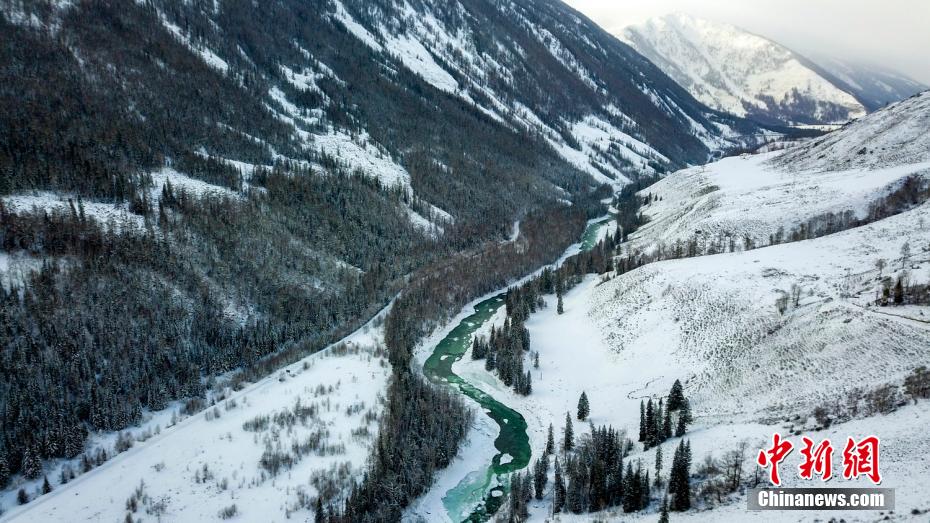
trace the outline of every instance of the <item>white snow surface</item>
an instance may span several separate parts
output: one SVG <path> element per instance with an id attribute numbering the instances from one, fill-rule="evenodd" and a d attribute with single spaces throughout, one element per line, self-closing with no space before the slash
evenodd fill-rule
<path id="1" fill-rule="evenodd" d="M 221 521 L 220 510 L 235 504 L 238 512 L 237 521 L 279 521 L 312 519 L 312 511 L 296 506 L 301 492 L 313 499 L 317 491 L 311 483 L 313 476 L 332 479 L 344 473 L 357 480 L 362 474 L 378 426 L 365 415 L 380 413 L 391 366 L 374 348 L 384 340 L 381 324 L 386 311 L 342 341 L 347 349 L 337 350 L 337 344 L 284 368 L 238 392 L 227 391 L 227 397 L 212 407 L 167 427 L 174 408 L 151 414 L 142 426 L 126 431 L 135 435 L 146 433 L 152 437 L 66 484 L 59 486 L 56 477 L 62 463 L 45 465 L 54 490 L 21 507 L 15 507 L 15 493 L 21 485 L 33 494 L 42 482 L 14 483 L 0 498 L 7 509 L 0 521 L 27 522 L 122 521 L 126 513 L 126 501 L 141 482 L 152 503 L 163 501 L 166 507 L 160 521 Z M 325 432 L 325 442 L 345 449 L 323 455 L 311 452 L 290 468 L 271 478 L 258 465 L 267 441 L 288 451 L 293 443 L 302 442 L 319 430 Z M 317 413 L 289 428 L 246 432 L 242 424 L 263 415 L 270 416 L 293 409 L 298 400 L 303 407 L 317 406 Z M 93 436 L 91 443 L 105 446 L 115 441 L 114 433 Z M 135 517 L 155 521 L 141 505 Z M 354 435 L 356 429 L 368 429 L 368 434 Z M 205 467 L 211 473 L 203 480 Z"/>
<path id="2" fill-rule="evenodd" d="M 815 109 L 811 116 L 828 124 L 832 120 L 826 112 L 831 106 L 845 109 L 851 119 L 865 115 L 865 108 L 850 94 L 835 86 L 799 60 L 791 51 L 772 41 L 731 25 L 704 20 L 680 13 L 673 13 L 626 28 L 617 36 L 648 57 L 699 100 L 714 108 L 744 117 L 750 108 L 766 109 L 768 99 L 778 104 L 800 97 L 814 101 Z"/>
<path id="3" fill-rule="evenodd" d="M 874 169 L 883 167 L 930 161 L 930 91 L 925 91 L 912 97 L 889 106 L 847 125 L 842 129 L 811 141 L 782 155 L 775 162 L 788 170 L 816 170 L 821 171 L 860 168 Z"/>
<path id="4" fill-rule="evenodd" d="M 650 220 L 633 234 L 629 249 L 653 250 L 658 244 L 669 248 L 677 241 L 686 242 L 694 237 L 701 243 L 732 237 L 739 247 L 747 236 L 752 238 L 757 246 L 769 243 L 769 236 L 781 229 L 787 232 L 812 217 L 829 212 L 838 213 L 852 209 L 860 218 L 864 217 L 870 203 L 890 192 L 902 180 L 911 174 L 930 174 L 930 161 L 890 166 L 872 170 L 864 168 L 823 172 L 816 170 L 790 171 L 781 166 L 779 154 L 792 154 L 802 146 L 787 150 L 750 156 L 730 157 L 704 166 L 694 167 L 675 172 L 640 193 L 642 195 L 652 194 L 661 199 L 644 206 L 641 210 Z"/>
<path id="5" fill-rule="evenodd" d="M 640 400 L 665 396 L 675 379 L 682 379 L 698 420 L 688 433 L 697 464 L 708 454 L 720 457 L 744 440 L 749 444 L 744 469 L 751 472 L 755 453 L 776 431 L 785 435 L 796 429 L 816 440 L 829 436 L 835 441 L 875 434 L 882 439 L 884 486 L 896 488 L 899 513 L 922 507 L 926 475 L 930 472 L 926 441 L 918 428 L 930 418 L 930 405 L 926 402 L 888 414 L 853 420 L 819 432 L 808 419 L 813 407 L 841 399 L 856 386 L 867 390 L 888 383 L 898 383 L 911 369 L 926 362 L 926 347 L 930 345 L 930 307 L 888 310 L 868 305 L 878 285 L 874 260 L 882 256 L 898 268 L 897 253 L 905 240 L 914 245 L 930 245 L 930 229 L 919 224 L 930 218 L 929 205 L 865 227 L 822 238 L 750 251 L 652 264 L 605 282 L 591 275 L 564 296 L 564 314 L 557 315 L 553 296 L 545 298 L 549 306 L 528 319 L 532 348 L 540 354 L 540 367 L 533 372 L 533 393 L 526 398 L 515 394 L 483 368 L 483 362 L 466 359 L 456 363 L 453 371 L 522 413 L 528 422 L 531 445 L 537 457 L 544 448 L 547 428 L 551 422 L 559 435 L 566 412 L 574 413 L 579 394 L 586 391 L 591 403 L 591 424 L 610 424 L 636 436 Z M 685 514 L 686 518 L 703 521 L 729 520 L 796 521 L 796 516 L 783 513 L 746 514 L 744 498 L 736 498 L 722 508 Z M 779 316 L 773 302 L 794 283 L 803 289 L 800 305 Z M 923 252 L 908 263 L 908 271 L 923 282 L 930 278 L 930 254 Z M 545 521 L 551 501 L 531 502 L 531 521 Z M 592 515 L 559 517 L 566 521 L 587 521 L 621 516 L 615 512 Z M 655 450 L 631 455 L 651 470 Z M 668 474 L 674 439 L 664 445 L 666 454 L 664 474 Z M 625 520 L 654 520 L 655 512 L 621 517 Z M 849 521 L 861 520 L 862 514 L 835 513 Z M 575 423 L 576 434 L 587 432 L 587 423 Z M 787 486 L 805 486 L 805 482 L 792 477 Z M 843 480 L 832 486 L 867 485 Z M 503 309 L 493 320 L 499 326 L 504 320 Z M 798 414 L 801 421 L 783 421 Z"/>

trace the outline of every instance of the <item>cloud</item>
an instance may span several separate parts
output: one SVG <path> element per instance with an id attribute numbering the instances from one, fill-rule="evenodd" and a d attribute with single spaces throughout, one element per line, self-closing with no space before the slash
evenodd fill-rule
<path id="1" fill-rule="evenodd" d="M 930 45 L 930 33 L 927 23 L 930 18 L 930 1 L 924 0 L 815 0 L 757 0 L 736 2 L 732 0 L 567 0 L 568 4 L 582 12 L 610 32 L 617 32 L 627 25 L 639 23 L 650 17 L 678 11 L 720 22 L 730 23 L 771 39 L 803 54 L 831 56 L 852 62 L 877 64 L 897 70 L 930 86 L 930 59 L 926 58 Z"/>

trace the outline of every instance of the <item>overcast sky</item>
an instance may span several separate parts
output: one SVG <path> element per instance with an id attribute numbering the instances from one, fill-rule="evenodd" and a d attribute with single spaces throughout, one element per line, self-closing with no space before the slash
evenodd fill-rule
<path id="1" fill-rule="evenodd" d="M 731 23 L 776 41 L 803 54 L 815 55 L 819 53 L 852 61 L 880 64 L 903 73 L 930 86 L 930 0 L 646 0 L 564 0 L 569 4 L 585 14 L 610 32 L 617 32 L 627 25 L 641 22 L 650 17 L 678 11 L 711 20 Z"/>

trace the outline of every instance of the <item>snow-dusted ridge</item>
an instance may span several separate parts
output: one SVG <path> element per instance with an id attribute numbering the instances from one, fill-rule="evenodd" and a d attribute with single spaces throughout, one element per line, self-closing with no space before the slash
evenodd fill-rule
<path id="1" fill-rule="evenodd" d="M 698 99 L 714 108 L 741 116 L 761 116 L 789 123 L 838 123 L 865 115 L 865 109 L 855 98 L 820 75 L 791 51 L 774 42 L 731 25 L 712 22 L 680 13 L 674 13 L 650 20 L 642 24 L 625 28 L 618 36 L 649 58 Z M 807 109 L 809 104 L 814 106 L 813 112 Z"/>
<path id="2" fill-rule="evenodd" d="M 774 234 L 786 233 L 820 214 L 852 211 L 856 218 L 864 218 L 871 204 L 894 190 L 910 175 L 930 177 L 930 92 L 924 92 L 847 125 L 820 138 L 772 152 L 728 158 L 706 165 L 685 169 L 671 174 L 641 193 L 655 197 L 641 209 L 649 221 L 632 235 L 631 249 L 653 250 L 658 247 L 670 249 L 678 243 L 696 240 L 703 246 L 720 241 L 728 251 L 731 239 L 740 249 L 749 238 L 755 246 L 767 245 Z"/>

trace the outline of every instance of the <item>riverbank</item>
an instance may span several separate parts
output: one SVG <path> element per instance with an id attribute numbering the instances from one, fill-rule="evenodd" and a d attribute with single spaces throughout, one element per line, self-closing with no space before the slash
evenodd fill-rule
<path id="1" fill-rule="evenodd" d="M 497 297 L 511 287 L 536 276 L 548 267 L 557 267 L 574 254 L 591 248 L 606 235 L 613 233 L 613 223 L 608 216 L 589 221 L 581 240 L 569 247 L 557 261 L 519 279 L 507 287 L 483 296 L 464 307 L 454 319 L 423 342 L 415 353 L 414 358 L 417 366 L 422 366 L 426 375 L 435 381 L 448 383 L 480 405 L 475 422 L 469 432 L 466 445 L 452 465 L 439 473 L 432 489 L 411 506 L 405 519 L 426 518 L 430 520 L 457 521 L 471 514 L 473 518 L 483 519 L 482 503 L 492 504 L 505 493 L 496 484 L 509 473 L 523 469 L 528 463 L 531 453 L 526 448 L 526 438 L 533 439 L 529 449 L 538 448 L 536 429 L 526 431 L 524 414 L 508 408 L 516 395 L 502 386 L 495 388 L 497 380 L 481 367 L 479 373 L 467 369 L 468 376 L 459 375 L 456 369 L 465 362 L 471 362 L 468 350 L 472 336 L 477 333 L 485 334 L 495 320 L 501 321 L 507 312 Z M 495 398 L 507 398 L 502 404 Z"/>

